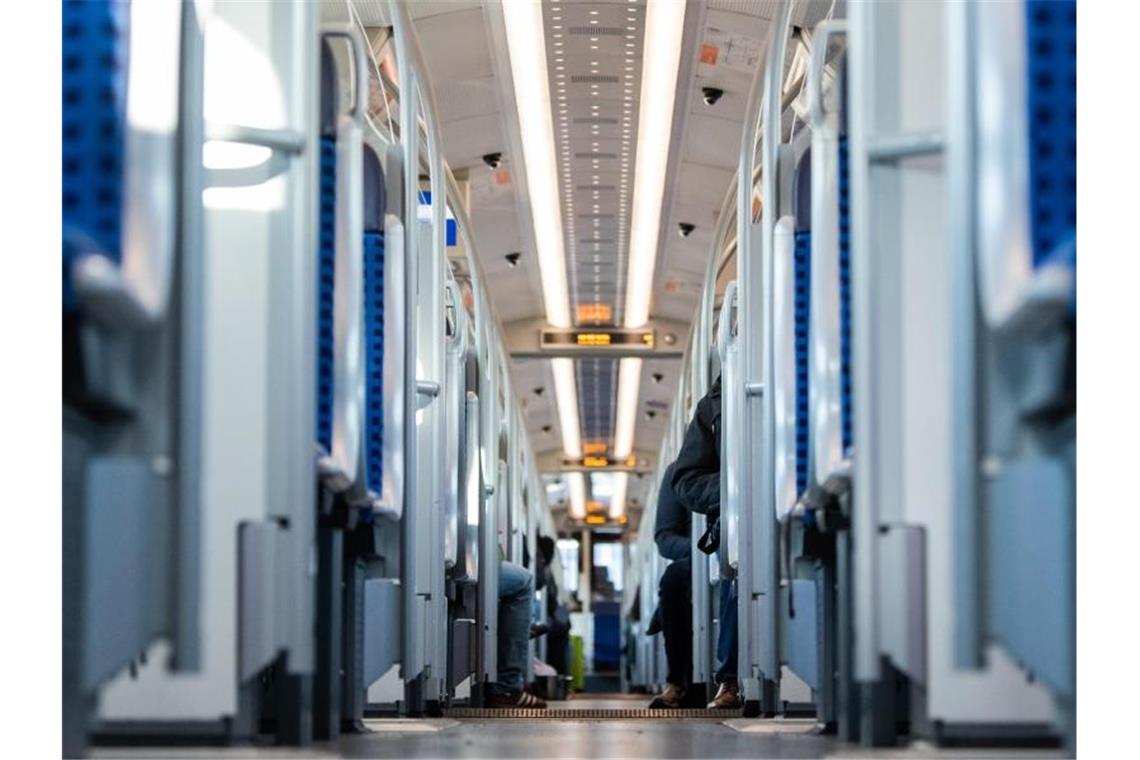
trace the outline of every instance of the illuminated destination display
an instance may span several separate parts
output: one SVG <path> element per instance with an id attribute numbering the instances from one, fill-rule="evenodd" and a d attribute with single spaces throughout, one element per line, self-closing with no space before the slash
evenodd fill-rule
<path id="1" fill-rule="evenodd" d="M 540 340 L 541 348 L 549 350 L 558 350 L 575 349 L 590 350 L 611 348 L 620 350 L 624 353 L 638 350 L 653 351 L 656 343 L 654 330 L 632 330 L 593 328 L 582 329 L 542 330 Z"/>

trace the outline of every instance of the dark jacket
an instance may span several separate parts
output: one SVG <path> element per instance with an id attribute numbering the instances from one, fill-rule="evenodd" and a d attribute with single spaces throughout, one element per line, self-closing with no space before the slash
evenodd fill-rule
<path id="1" fill-rule="evenodd" d="M 674 465 L 670 464 L 664 473 L 659 492 L 656 512 L 654 537 L 658 550 L 662 557 L 672 560 L 688 559 L 691 555 L 691 514 L 679 501 L 672 487 L 672 480 Z"/>
<path id="2" fill-rule="evenodd" d="M 720 443 L 721 421 L 721 380 L 718 376 L 707 394 L 698 403 L 694 416 L 687 429 L 681 449 L 674 463 L 671 484 L 677 497 L 684 506 L 692 511 L 705 514 L 712 513 L 719 514 L 720 500 Z"/>

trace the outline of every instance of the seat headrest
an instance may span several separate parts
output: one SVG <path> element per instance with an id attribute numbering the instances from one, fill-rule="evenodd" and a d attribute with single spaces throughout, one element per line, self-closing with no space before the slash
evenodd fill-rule
<path id="1" fill-rule="evenodd" d="M 365 231 L 382 231 L 384 227 L 384 218 L 386 211 L 386 195 L 387 191 L 383 169 L 379 158 L 374 150 L 368 145 L 363 145 L 363 172 L 364 226 Z"/>
<path id="2" fill-rule="evenodd" d="M 793 180 L 793 212 L 795 216 L 795 232 L 811 232 L 811 148 L 809 147 L 802 155 L 797 163 Z"/>
<path id="3" fill-rule="evenodd" d="M 330 136 L 335 135 L 338 115 L 340 110 L 339 99 L 339 86 L 335 58 L 328 41 L 322 40 L 320 55 L 320 131 L 322 136 Z"/>

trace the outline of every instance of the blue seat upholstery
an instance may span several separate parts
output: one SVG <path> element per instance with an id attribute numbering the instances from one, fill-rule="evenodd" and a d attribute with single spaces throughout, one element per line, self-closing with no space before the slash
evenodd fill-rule
<path id="1" fill-rule="evenodd" d="M 839 156 L 838 187 L 839 225 L 839 249 L 840 383 L 842 443 L 845 453 L 849 454 L 853 441 L 853 373 L 852 350 L 852 292 L 850 234 L 849 159 L 847 138 L 845 132 L 840 135 L 838 150 Z"/>
<path id="2" fill-rule="evenodd" d="M 62 6 L 62 211 L 63 229 L 63 305 L 65 312 L 75 311 L 76 305 L 70 275 L 72 261 L 86 250 L 96 249 L 117 265 L 121 258 L 123 175 L 124 164 L 129 3 L 106 0 L 65 0 Z"/>
<path id="3" fill-rule="evenodd" d="M 795 172 L 793 193 L 796 220 L 793 271 L 793 292 L 795 389 L 795 416 L 796 494 L 799 498 L 805 493 L 808 483 L 810 451 L 809 395 L 810 306 L 811 280 L 811 152 L 809 148 L 801 157 Z"/>
<path id="4" fill-rule="evenodd" d="M 336 143 L 337 85 L 335 63 L 328 43 L 321 43 L 321 131 L 319 143 L 319 216 L 318 221 L 316 391 L 316 440 L 326 453 L 332 450 L 334 358 L 335 217 L 336 211 Z"/>
<path id="5" fill-rule="evenodd" d="M 1076 0 L 1026 0 L 1027 58 L 1026 62 L 1029 136 L 1030 203 L 1034 267 L 1046 264 L 1067 264 L 1068 250 L 1075 261 L 1076 187 Z"/>
<path id="6" fill-rule="evenodd" d="M 381 493 L 383 484 L 384 389 L 383 379 L 384 369 L 384 218 L 386 211 L 386 186 L 382 167 L 379 159 L 371 147 L 364 145 L 363 152 L 364 225 L 364 328 L 366 377 L 365 388 L 365 477 L 368 490 L 377 494 Z"/>

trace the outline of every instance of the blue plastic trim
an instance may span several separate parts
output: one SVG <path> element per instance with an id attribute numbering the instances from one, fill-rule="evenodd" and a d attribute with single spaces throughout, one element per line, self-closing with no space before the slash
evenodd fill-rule
<path id="1" fill-rule="evenodd" d="M 797 496 L 802 496 L 807 487 L 809 464 L 809 377 L 810 273 L 811 231 L 795 232 L 793 297 L 794 323 L 795 409 L 796 471 Z"/>
<path id="2" fill-rule="evenodd" d="M 336 188 L 336 145 L 333 139 L 324 137 L 320 141 L 319 164 L 319 220 L 317 298 L 317 360 L 316 439 L 326 452 L 331 451 L 333 420 L 334 352 L 335 230 Z"/>
<path id="3" fill-rule="evenodd" d="M 1029 132 L 1030 203 L 1034 266 L 1040 266 L 1053 258 L 1053 250 L 1073 236 L 1076 223 L 1076 0 L 1028 0 L 1025 4 L 1027 39 L 1027 101 Z"/>
<path id="4" fill-rule="evenodd" d="M 852 353 L 852 295 L 850 233 L 849 161 L 847 137 L 841 137 L 839 141 L 838 203 L 839 211 L 838 221 L 839 263 L 840 352 L 841 356 L 840 379 L 842 444 L 846 453 L 854 443 L 853 428 L 853 376 Z"/>
<path id="5" fill-rule="evenodd" d="M 65 241 L 86 238 L 118 265 L 121 253 L 121 214 L 123 190 L 129 3 L 104 0 L 66 0 L 62 6 L 62 216 L 65 242 L 62 251 L 64 311 L 73 311 L 76 305 L 70 274 L 72 261 L 81 250 Z"/>
<path id="6" fill-rule="evenodd" d="M 369 230 L 364 233 L 364 263 L 366 366 L 365 409 L 366 471 L 367 487 L 375 493 L 381 492 L 383 480 L 384 389 L 383 380 L 384 362 L 384 236 L 382 232 Z"/>

